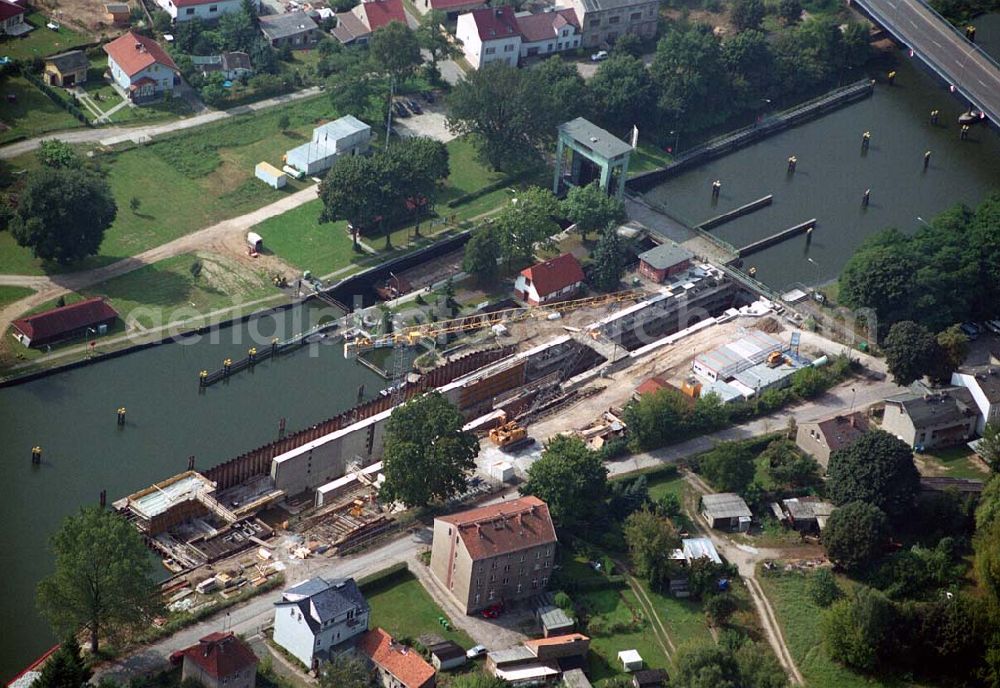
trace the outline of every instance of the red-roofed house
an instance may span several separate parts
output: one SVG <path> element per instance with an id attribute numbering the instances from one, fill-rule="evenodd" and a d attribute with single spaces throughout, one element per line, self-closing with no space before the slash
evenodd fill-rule
<path id="1" fill-rule="evenodd" d="M 846 415 L 839 415 L 820 421 L 798 423 L 797 429 L 796 443 L 800 449 L 814 457 L 821 466 L 826 468 L 832 453 L 851 444 L 871 429 L 868 420 L 864 413 L 859 411 Z"/>
<path id="2" fill-rule="evenodd" d="M 525 57 L 545 55 L 578 48 L 581 42 L 580 25 L 574 9 L 563 9 L 516 17 L 521 35 L 520 56 Z"/>
<path id="3" fill-rule="evenodd" d="M 364 44 L 369 41 L 372 33 L 394 21 L 407 25 L 405 12 L 401 0 L 370 0 L 357 5 L 349 11 L 336 14 L 337 25 L 331 33 L 344 45 L 353 43 Z"/>
<path id="4" fill-rule="evenodd" d="M 175 664 L 183 660 L 182 680 L 192 679 L 206 688 L 254 688 L 258 661 L 257 657 L 247 644 L 230 632 L 216 632 L 200 639 L 199 643 L 171 655 L 171 660 Z"/>
<path id="5" fill-rule="evenodd" d="M 423 14 L 433 11 L 440 11 L 445 13 L 448 19 L 453 19 L 461 13 L 483 8 L 487 6 L 486 0 L 416 0 L 415 4 L 419 12 Z"/>
<path id="6" fill-rule="evenodd" d="M 157 4 L 161 7 L 177 22 L 187 21 L 198 18 L 204 21 L 212 21 L 226 13 L 242 11 L 243 0 L 156 0 Z M 259 8 L 259 2 L 254 0 L 255 4 Z"/>
<path id="7" fill-rule="evenodd" d="M 118 313 L 99 297 L 95 297 L 83 301 L 60 307 L 31 316 L 13 321 L 12 326 L 14 337 L 27 347 L 38 347 L 85 334 L 89 329 L 99 333 L 102 327 L 111 327 L 118 317 Z"/>
<path id="8" fill-rule="evenodd" d="M 357 645 L 357 650 L 368 658 L 375 667 L 384 688 L 433 688 L 435 684 L 435 669 L 424 660 L 417 651 L 395 641 L 387 632 L 379 627 L 360 636 Z"/>
<path id="9" fill-rule="evenodd" d="M 572 254 L 566 253 L 550 260 L 539 263 L 523 270 L 515 281 L 514 290 L 517 297 L 531 305 L 536 305 L 554 302 L 570 298 L 577 292 L 584 282 L 584 275 L 581 265 Z"/>
<path id="10" fill-rule="evenodd" d="M 104 46 L 104 50 L 109 56 L 108 69 L 115 83 L 128 93 L 130 99 L 137 103 L 157 98 L 172 91 L 175 77 L 179 70 L 173 60 L 159 44 L 151 38 L 130 31 Z"/>
<path id="11" fill-rule="evenodd" d="M 18 36 L 29 32 L 33 27 L 25 21 L 26 9 L 24 5 L 10 0 L 0 0 L 0 35 Z"/>
<path id="12" fill-rule="evenodd" d="M 431 571 L 466 614 L 508 601 L 534 596 L 546 588 L 552 568 L 557 538 L 547 505 L 537 497 L 529 496 L 434 519 Z"/>
<path id="13" fill-rule="evenodd" d="M 456 37 L 462 43 L 465 56 L 469 63 L 476 69 L 493 62 L 503 62 L 512 67 L 517 67 L 521 48 L 521 36 L 514 10 L 511 5 L 477 10 L 459 15 L 457 22 Z"/>

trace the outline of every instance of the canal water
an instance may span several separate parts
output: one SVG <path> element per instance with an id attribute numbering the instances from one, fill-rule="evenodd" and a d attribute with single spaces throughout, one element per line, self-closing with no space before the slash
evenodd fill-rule
<path id="1" fill-rule="evenodd" d="M 757 278 L 780 291 L 802 284 L 814 284 L 834 280 L 859 244 L 876 231 L 893 226 L 908 232 L 956 202 L 976 204 L 991 191 L 1000 189 L 1000 139 L 993 128 L 974 127 L 968 140 L 960 141 L 957 118 L 964 108 L 936 79 L 917 67 L 901 51 L 895 87 L 880 82 L 871 98 L 767 139 L 668 180 L 645 195 L 691 225 L 769 194 L 775 197 L 772 205 L 712 230 L 714 234 L 738 248 L 814 217 L 818 222 L 810 243 L 804 234 L 746 258 L 744 268 L 757 267 Z M 1000 17 L 990 17 L 976 37 L 1000 42 Z M 721 199 L 713 206 L 710 187 L 716 178 L 722 182 Z M 861 140 L 864 131 L 872 132 L 868 154 L 862 153 Z M 795 174 L 787 174 L 787 158 L 794 154 L 798 161 Z M 931 126 L 928 113 L 933 109 L 941 110 L 939 126 Z M 923 170 L 923 157 L 926 150 L 932 151 L 929 170 Z M 871 189 L 870 204 L 862 208 L 864 190 Z"/>
<path id="2" fill-rule="evenodd" d="M 109 502 L 187 468 L 188 457 L 194 454 L 197 468 L 207 468 L 277 438 L 280 419 L 284 417 L 291 432 L 332 416 L 356 403 L 358 385 L 365 385 L 368 399 L 386 385 L 385 381 L 357 362 L 344 359 L 341 346 L 316 346 L 314 358 L 309 347 L 272 361 L 199 392 L 198 371 L 218 369 L 225 357 L 242 358 L 251 345 L 266 346 L 273 336 L 284 337 L 304 330 L 322 311 L 307 307 L 218 331 L 218 342 L 207 336 L 194 344 L 173 343 L 0 390 L 0 459 L 5 485 L 0 502 L 0 616 L 6 628 L 0 636 L 0 679 L 6 681 L 56 641 L 34 607 L 34 586 L 53 566 L 48 540 L 63 518 L 85 504 L 97 504 L 100 490 L 106 489 Z M 43 448 L 42 466 L 31 466 L 30 451 L 35 444 Z M 116 426 L 116 408 L 127 407 L 125 429 Z"/>

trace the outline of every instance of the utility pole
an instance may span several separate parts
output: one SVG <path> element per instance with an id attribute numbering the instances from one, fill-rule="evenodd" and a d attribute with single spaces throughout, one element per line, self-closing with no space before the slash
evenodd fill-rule
<path id="1" fill-rule="evenodd" d="M 385 150 L 388 150 L 391 132 L 392 114 L 392 105 L 394 101 L 394 91 L 395 77 L 394 75 L 390 77 L 390 90 L 387 111 L 387 122 L 386 131 Z"/>

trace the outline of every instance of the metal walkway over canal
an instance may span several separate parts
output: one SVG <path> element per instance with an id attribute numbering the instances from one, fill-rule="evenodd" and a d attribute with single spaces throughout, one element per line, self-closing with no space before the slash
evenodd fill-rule
<path id="1" fill-rule="evenodd" d="M 853 0 L 851 1 L 908 48 L 930 68 L 995 124 L 1000 124 L 1000 65 L 921 0 Z"/>

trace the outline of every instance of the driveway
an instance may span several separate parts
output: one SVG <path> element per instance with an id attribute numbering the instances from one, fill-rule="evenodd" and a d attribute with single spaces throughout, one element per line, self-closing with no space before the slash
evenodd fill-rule
<path id="1" fill-rule="evenodd" d="M 446 123 L 446 117 L 442 103 L 438 100 L 435 104 L 420 103 L 423 113 L 419 115 L 413 115 L 408 118 L 393 118 L 393 127 L 400 135 L 408 137 L 417 136 L 426 136 L 446 143 L 454 139 L 457 135 L 448 129 Z"/>

